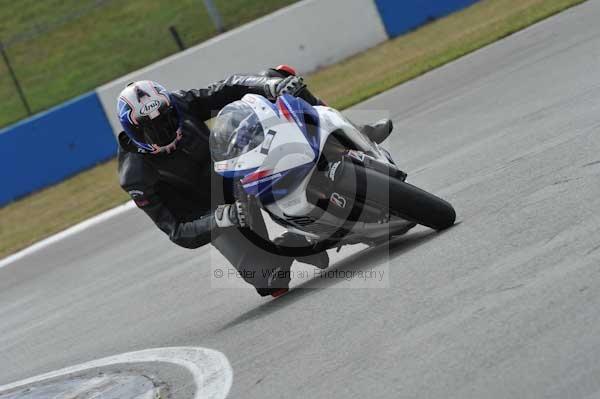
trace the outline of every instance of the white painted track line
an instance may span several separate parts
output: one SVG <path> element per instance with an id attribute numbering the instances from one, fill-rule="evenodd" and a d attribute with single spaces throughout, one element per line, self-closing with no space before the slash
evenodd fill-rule
<path id="1" fill-rule="evenodd" d="M 233 371 L 225 355 L 218 351 L 210 349 L 197 347 L 172 347 L 170 348 L 158 348 L 126 353 L 88 362 L 12 383 L 0 386 L 0 393 L 31 384 L 96 368 L 128 363 L 150 363 L 154 362 L 174 364 L 186 368 L 192 375 L 197 389 L 193 399 L 224 399 L 228 395 L 233 379 Z"/>

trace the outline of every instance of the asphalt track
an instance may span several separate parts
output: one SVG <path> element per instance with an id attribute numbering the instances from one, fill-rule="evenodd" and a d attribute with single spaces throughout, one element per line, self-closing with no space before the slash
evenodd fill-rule
<path id="1" fill-rule="evenodd" d="M 362 104 L 359 108 L 390 110 L 397 126 L 389 146 L 413 183 L 447 198 L 456 206 L 461 224 L 439 235 L 422 228 L 396 240 L 387 247 L 337 255 L 334 271 L 380 270 L 389 274 L 389 288 L 350 289 L 352 282 L 337 278 L 310 280 L 278 300 L 264 300 L 248 290 L 212 288 L 209 249 L 189 251 L 172 246 L 140 212 L 130 211 L 119 221 L 113 219 L 38 252 L 0 270 L 0 384 L 101 357 L 153 347 L 198 346 L 216 349 L 227 356 L 235 373 L 230 397 L 257 398 L 410 398 L 587 398 L 600 396 L 600 162 L 600 1 L 592 0 Z"/>

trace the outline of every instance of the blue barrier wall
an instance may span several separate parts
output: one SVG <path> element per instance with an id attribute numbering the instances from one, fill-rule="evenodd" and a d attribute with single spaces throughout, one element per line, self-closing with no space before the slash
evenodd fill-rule
<path id="1" fill-rule="evenodd" d="M 375 0 L 379 11 L 389 36 L 394 37 L 416 28 L 431 20 L 444 16 L 473 4 L 480 0 Z"/>
<path id="2" fill-rule="evenodd" d="M 40 189 L 59 182 L 98 163 L 113 157 L 116 153 L 116 144 L 111 128 L 96 92 L 92 92 L 65 103 L 46 112 L 14 125 L 0 131 L 0 206 Z M 394 37 L 420 26 L 430 20 L 444 16 L 474 3 L 479 0 L 374 0 L 388 35 Z"/>
<path id="3" fill-rule="evenodd" d="M 0 175 L 1 179 L 0 206 L 34 191 L 63 180 L 68 177 L 94 165 L 115 156 L 117 147 L 112 131 L 96 93 L 92 92 L 65 103 L 48 111 L 1 130 L 0 131 Z"/>

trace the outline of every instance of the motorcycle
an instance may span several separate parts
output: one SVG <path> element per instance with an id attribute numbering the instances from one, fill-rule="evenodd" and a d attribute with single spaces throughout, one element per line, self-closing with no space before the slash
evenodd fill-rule
<path id="1" fill-rule="evenodd" d="M 348 244 L 365 243 L 373 246 L 405 233 L 417 224 L 437 230 L 443 230 L 453 225 L 456 217 L 455 210 L 448 202 L 406 182 L 407 175 L 397 167 L 389 152 L 370 139 L 338 111 L 326 106 L 311 106 L 304 100 L 285 94 L 272 103 L 260 95 L 247 94 L 242 100 L 229 104 L 219 112 L 214 122 L 210 142 L 215 172 L 222 176 L 233 196 L 251 209 L 260 209 L 267 213 L 273 221 L 288 231 L 305 237 L 308 245 L 292 248 L 276 248 L 268 238 L 259 236 L 252 228 L 254 221 L 250 218 L 245 234 L 260 246 L 285 255 L 304 255 Z"/>

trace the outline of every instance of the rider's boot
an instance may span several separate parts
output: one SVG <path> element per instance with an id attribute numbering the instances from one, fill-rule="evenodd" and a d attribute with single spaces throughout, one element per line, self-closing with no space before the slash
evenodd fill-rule
<path id="1" fill-rule="evenodd" d="M 299 262 L 308 264 L 316 267 L 320 269 L 326 269 L 329 265 L 329 257 L 326 251 L 322 251 L 317 253 L 305 256 L 298 257 L 296 258 Z"/>
<path id="2" fill-rule="evenodd" d="M 264 272 L 264 278 L 259 281 L 259 285 L 255 285 L 255 288 L 258 294 L 264 297 L 269 296 L 277 297 L 282 295 L 289 291 L 289 284 L 291 280 L 291 262 L 286 262 L 282 264 L 274 267 L 269 270 L 260 270 L 261 276 Z"/>
<path id="3" fill-rule="evenodd" d="M 391 133 L 393 129 L 393 124 L 392 120 L 388 119 L 383 119 L 379 121 L 372 125 L 364 125 L 360 127 L 361 132 L 367 136 L 372 140 L 378 144 L 382 143 Z"/>
<path id="4" fill-rule="evenodd" d="M 306 240 L 306 238 L 300 235 L 287 232 L 281 236 L 274 239 L 273 241 L 276 245 L 284 247 L 305 248 L 310 247 L 310 243 Z M 326 269 L 329 265 L 329 257 L 326 251 L 322 251 L 304 256 L 300 256 L 294 257 L 297 261 L 311 265 L 321 269 Z"/>

